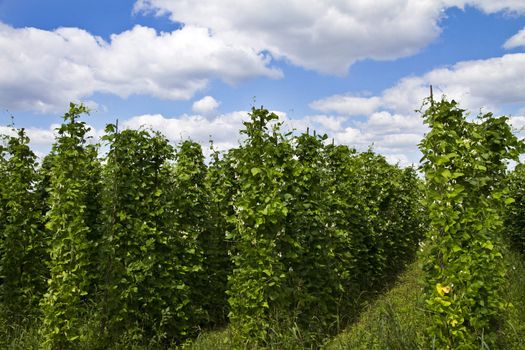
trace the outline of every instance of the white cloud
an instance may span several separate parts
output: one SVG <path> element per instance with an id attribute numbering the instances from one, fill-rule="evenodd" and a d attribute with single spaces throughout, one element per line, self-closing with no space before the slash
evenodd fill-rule
<path id="1" fill-rule="evenodd" d="M 219 2 L 212 0 L 202 0 L 197 2 L 189 0 L 136 0 L 133 11 L 164 15 L 168 14 L 173 21 L 189 25 L 210 28 L 214 34 L 227 42 L 251 48 L 258 52 L 266 50 L 275 58 L 283 58 L 296 65 L 320 72 L 341 75 L 346 74 L 348 67 L 356 61 L 366 58 L 380 60 L 394 59 L 414 54 L 437 37 L 441 31 L 439 23 L 447 8 L 473 6 L 487 13 L 503 12 L 518 13 L 525 13 L 525 0 L 386 0 L 373 2 L 365 0 L 344 1 L 340 0 L 292 0 L 284 2 L 279 0 L 254 0 L 248 1 L 226 0 Z"/>
<path id="2" fill-rule="evenodd" d="M 392 164 L 399 164 L 397 165 L 404 167 L 411 166 L 415 163 L 409 159 L 406 154 L 389 154 L 385 155 L 385 157 L 388 162 Z"/>
<path id="3" fill-rule="evenodd" d="M 315 115 L 311 116 L 306 116 L 304 119 L 307 124 L 310 123 L 314 125 L 316 124 L 320 126 L 322 130 L 323 129 L 332 132 L 338 131 L 342 129 L 345 119 L 346 118 L 327 115 Z"/>
<path id="4" fill-rule="evenodd" d="M 525 2 L 522 0 L 444 0 L 445 5 L 463 7 L 467 5 L 475 7 L 487 13 L 505 12 L 514 13 L 525 13 Z"/>
<path id="5" fill-rule="evenodd" d="M 179 142 L 185 139 L 191 139 L 205 145 L 212 139 L 216 147 L 222 150 L 237 146 L 239 137 L 239 130 L 243 127 L 242 122 L 248 119 L 247 112 L 239 111 L 220 115 L 214 118 L 209 119 L 199 115 L 185 115 L 170 118 L 159 114 L 151 115 L 144 115 L 133 117 L 123 123 L 124 128 L 131 128 L 135 129 L 144 126 L 150 127 L 161 132 L 173 142 Z"/>
<path id="6" fill-rule="evenodd" d="M 52 31 L 31 28 L 15 29 L 0 22 L 0 64 L 2 71 L 0 78 L 0 105 L 11 109 L 48 111 L 61 110 L 69 101 L 82 99 L 96 92 L 106 92 L 125 97 L 134 94 L 145 94 L 165 99 L 189 99 L 196 92 L 205 88 L 211 79 L 220 79 L 231 84 L 256 76 L 278 78 L 283 75 L 279 70 L 269 67 L 270 58 L 247 47 L 227 43 L 213 35 L 207 29 L 188 25 L 179 30 L 168 33 L 157 33 L 154 29 L 140 26 L 118 34 L 113 34 L 109 43 L 79 28 L 62 28 Z"/>
<path id="7" fill-rule="evenodd" d="M 14 110 L 36 110 L 46 112 L 60 110 L 70 101 L 84 100 L 97 91 L 125 97 L 135 94 L 144 94 L 164 99 L 190 99 L 196 92 L 201 91 L 215 78 L 233 84 L 254 77 L 282 78 L 282 72 L 271 66 L 271 58 L 283 59 L 295 65 L 325 73 L 344 75 L 351 64 L 360 59 L 394 59 L 415 53 L 436 38 L 441 31 L 439 24 L 445 9 L 454 6 L 474 6 L 488 13 L 503 11 L 521 13 L 525 11 L 525 2 L 521 0 L 387 0 L 374 3 L 364 0 L 347 1 L 337 0 L 293 0 L 285 2 L 277 0 L 253 0 L 248 2 L 204 0 L 200 1 L 138 0 L 133 8 L 138 11 L 169 14 L 172 20 L 185 24 L 178 31 L 157 33 L 154 29 L 140 26 L 112 36 L 108 42 L 79 28 L 61 28 L 51 31 L 29 28 L 16 29 L 0 22 L 0 105 Z M 323 113 L 368 113 L 377 105 L 374 97 L 368 100 L 368 108 L 364 100 L 354 100 L 364 110 L 353 110 L 351 100 L 364 97 L 347 96 L 346 104 L 337 106 L 329 101 L 316 101 Z M 520 39 L 509 39 L 508 47 L 519 44 Z"/>
<path id="8" fill-rule="evenodd" d="M 420 115 L 416 114 L 405 115 L 397 114 L 392 114 L 386 111 L 381 111 L 370 115 L 366 123 L 360 123 L 357 125 L 361 125 L 374 131 L 375 134 L 379 135 L 411 132 L 415 132 L 420 134 L 426 131 L 427 127 L 424 125 L 423 120 Z"/>
<path id="9" fill-rule="evenodd" d="M 433 85 L 435 98 L 442 94 L 461 102 L 462 107 L 475 111 L 484 108 L 497 113 L 500 107 L 506 104 L 519 103 L 525 102 L 525 79 L 521 78 L 525 75 L 525 53 L 516 53 L 494 58 L 460 62 L 450 67 L 433 70 L 420 77 L 406 78 L 392 88 L 385 91 L 383 95 L 384 105 L 402 113 L 407 113 L 420 107 L 422 98 L 429 96 L 429 85 Z"/>
<path id="10" fill-rule="evenodd" d="M 516 34 L 510 38 L 504 43 L 503 47 L 507 49 L 511 49 L 519 47 L 525 47 L 525 28 L 524 28 Z"/>
<path id="11" fill-rule="evenodd" d="M 407 129 L 401 132 L 397 131 L 385 132 L 385 129 L 381 130 L 376 128 L 373 123 L 367 122 L 348 126 L 334 133 L 333 138 L 339 143 L 348 145 L 355 148 L 360 151 L 364 151 L 372 146 L 373 149 L 385 155 L 396 153 L 397 154 L 407 154 L 417 150 L 417 146 L 425 134 L 421 127 L 413 129 Z M 392 120 L 389 126 L 389 130 L 398 130 L 399 128 L 395 120 Z"/>
<path id="12" fill-rule="evenodd" d="M 49 129 L 37 128 L 33 127 L 29 128 L 24 128 L 25 134 L 29 137 L 31 146 L 44 146 L 50 148 L 54 141 L 55 137 L 54 129 L 55 127 L 53 124 Z M 9 126 L 0 125 L 0 135 L 16 136 L 16 130 Z"/>
<path id="13" fill-rule="evenodd" d="M 381 99 L 378 97 L 361 97 L 350 95 L 335 95 L 326 98 L 314 101 L 310 103 L 310 107 L 316 110 L 327 113 L 336 113 L 344 115 L 368 115 L 377 110 L 381 103 Z"/>
<path id="14" fill-rule="evenodd" d="M 199 114 L 208 115 L 212 113 L 219 107 L 220 103 L 211 96 L 206 96 L 201 99 L 197 101 L 194 102 L 192 106 L 192 111 Z"/>
<path id="15" fill-rule="evenodd" d="M 525 116 L 512 116 L 509 118 L 509 122 L 512 127 L 517 131 L 521 132 L 525 131 Z"/>
<path id="16" fill-rule="evenodd" d="M 39 146 L 51 147 L 54 142 L 55 138 L 55 132 L 53 127 L 49 129 L 31 128 L 26 129 L 27 135 L 30 140 L 32 145 Z"/>
<path id="17" fill-rule="evenodd" d="M 0 125 L 0 135 L 11 136 L 16 136 L 16 132 L 14 131 L 12 127 Z"/>
<path id="18" fill-rule="evenodd" d="M 25 128 L 24 127 L 26 135 L 30 140 L 29 145 L 32 150 L 37 156 L 39 158 L 43 158 L 50 151 L 55 140 L 55 133 L 54 129 L 58 126 L 56 125 L 52 125 L 48 128 L 39 128 L 35 127 Z M 0 135 L 16 136 L 16 133 L 12 127 L 0 125 Z"/>
<path id="19" fill-rule="evenodd" d="M 346 74 L 348 67 L 357 60 L 368 58 L 383 60 L 406 56 L 415 53 L 439 35 L 440 31 L 438 23 L 442 15 L 442 5 L 440 1 L 426 0 L 386 0 L 372 3 L 365 0 L 346 1 L 336 0 L 292 0 L 284 2 L 279 0 L 256 0 L 248 1 L 226 0 L 219 2 L 212 0 L 195 1 L 185 0 L 174 1 L 166 0 L 138 0 L 135 4 L 135 11 L 151 12 L 159 14 L 169 14 L 172 20 L 184 24 L 210 28 L 216 35 L 227 42 L 249 47 L 259 51 L 266 50 L 276 58 L 283 58 L 296 65 L 321 72 L 341 75 Z"/>
<path id="20" fill-rule="evenodd" d="M 388 134 L 381 137 L 378 142 L 378 146 L 385 148 L 391 151 L 396 151 L 400 150 L 413 149 L 421 140 L 423 136 L 422 134 L 410 133 L 397 133 L 393 134 Z"/>
<path id="21" fill-rule="evenodd" d="M 396 85 L 391 88 L 387 89 L 383 92 L 381 97 L 383 106 L 385 106 L 389 109 L 399 113 L 408 114 L 412 113 L 422 105 L 423 99 L 429 96 L 429 83 L 424 78 L 418 77 L 408 77 L 400 80 Z"/>
<path id="22" fill-rule="evenodd" d="M 370 111 L 365 122 L 347 119 L 348 124 L 341 123 L 339 130 L 335 130 L 335 138 L 338 142 L 345 143 L 360 149 L 373 144 L 375 150 L 385 155 L 404 154 L 410 162 L 417 163 L 420 155 L 417 150 L 417 146 L 427 129 L 420 114 L 414 111 L 422 106 L 422 100 L 429 96 L 429 85 L 433 85 L 435 99 L 439 99 L 443 94 L 460 102 L 460 107 L 472 111 L 474 115 L 480 110 L 498 113 L 507 106 L 512 109 L 518 109 L 518 116 L 510 117 L 510 122 L 514 128 L 519 129 L 525 125 L 525 119 L 522 115 L 525 108 L 525 80 L 521 77 L 525 76 L 525 53 L 518 53 L 482 60 L 464 61 L 451 66 L 432 70 L 420 76 L 405 77 L 392 87 L 385 90 L 379 95 L 361 99 L 362 107 L 347 102 L 353 99 L 353 95 L 336 95 L 315 101 L 310 105 L 312 108 L 323 109 L 334 112 L 333 118 L 342 118 L 353 113 L 349 106 L 354 109 L 361 109 Z M 369 101 L 373 101 L 373 108 L 370 107 Z"/>

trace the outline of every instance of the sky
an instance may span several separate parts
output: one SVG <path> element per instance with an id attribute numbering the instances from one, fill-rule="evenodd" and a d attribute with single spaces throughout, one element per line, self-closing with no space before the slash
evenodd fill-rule
<path id="1" fill-rule="evenodd" d="M 418 163 L 420 156 L 417 146 L 427 129 L 418 111 L 432 84 L 435 96 L 445 95 L 456 100 L 475 117 L 479 112 L 510 116 L 509 121 L 519 135 L 525 124 L 525 0 L 226 0 L 135 0 L 103 1 L 75 0 L 0 0 L 0 132 L 7 133 L 13 116 L 15 127 L 25 127 L 38 155 L 47 154 L 53 142 L 55 130 L 71 101 L 85 103 L 92 111 L 84 119 L 92 128 L 93 141 L 101 136 L 105 125 L 117 121 L 124 128 L 147 126 L 162 132 L 175 144 L 189 138 L 202 143 L 206 150 L 211 137 L 219 150 L 239 145 L 239 131 L 252 106 L 263 106 L 281 116 L 288 130 L 304 131 L 307 127 L 326 134 L 336 142 L 364 151 L 371 147 L 390 161 L 405 166 Z"/>

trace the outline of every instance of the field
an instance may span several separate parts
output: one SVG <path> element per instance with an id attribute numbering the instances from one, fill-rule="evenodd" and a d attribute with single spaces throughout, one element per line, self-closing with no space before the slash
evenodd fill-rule
<path id="1" fill-rule="evenodd" d="M 100 146 L 87 141 L 88 126 L 80 118 L 88 109 L 72 103 L 61 124 L 52 152 L 40 160 L 32 153 L 24 129 L 13 129 L 13 135 L 3 137 L 0 161 L 0 347 L 11 349 L 148 349 L 171 348 L 206 349 L 347 349 L 519 349 L 525 336 L 525 287 L 523 257 L 525 245 L 525 170 L 520 164 L 510 171 L 509 161 L 518 162 L 525 145 L 512 134 L 506 118 L 486 114 L 470 121 L 454 101 L 428 101 L 422 115 L 430 130 L 419 145 L 423 156 L 419 169 L 398 167 L 371 150 L 364 152 L 330 142 L 327 135 L 282 133 L 278 116 L 261 107 L 252 109 L 240 146 L 205 159 L 200 145 L 188 139 L 174 147 L 162 134 L 148 129 L 119 130 L 118 125 L 108 124 Z"/>

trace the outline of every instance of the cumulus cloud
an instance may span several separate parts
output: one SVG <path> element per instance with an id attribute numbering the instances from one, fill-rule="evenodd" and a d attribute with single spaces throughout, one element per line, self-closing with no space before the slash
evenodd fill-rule
<path id="1" fill-rule="evenodd" d="M 386 111 L 380 111 L 382 112 L 377 112 L 370 115 L 366 123 L 358 123 L 358 125 L 372 129 L 373 129 L 376 134 L 385 134 L 404 133 L 408 131 L 421 133 L 427 130 L 422 121 L 422 118 L 416 114 L 405 115 L 397 114 L 392 114 Z"/>
<path id="2" fill-rule="evenodd" d="M 0 78 L 0 105 L 15 110 L 36 110 L 46 112 L 60 110 L 70 101 L 84 100 L 97 91 L 125 97 L 135 94 L 144 94 L 164 99 L 190 99 L 196 92 L 201 91 L 215 78 L 233 84 L 254 77 L 281 78 L 283 73 L 271 65 L 271 59 L 282 59 L 292 64 L 324 73 L 344 75 L 351 64 L 360 59 L 394 59 L 415 53 L 437 37 L 441 31 L 439 24 L 445 9 L 454 6 L 474 6 L 488 13 L 503 11 L 521 13 L 525 12 L 525 2 L 518 0 L 493 1 L 489 0 L 387 0 L 372 4 L 368 1 L 314 0 L 297 1 L 257 0 L 248 2 L 204 0 L 200 1 L 138 0 L 134 6 L 135 11 L 168 14 L 172 20 L 183 24 L 179 30 L 158 33 L 152 28 L 138 26 L 118 34 L 113 34 L 108 41 L 77 28 L 61 28 L 51 31 L 29 28 L 16 29 L 0 22 L 0 64 L 3 69 Z M 346 104 L 336 106 L 330 101 L 318 101 L 318 110 L 329 113 L 367 113 L 363 97 L 347 96 Z M 507 42 L 506 47 L 521 46 L 521 36 L 517 35 Z M 369 109 L 373 109 L 377 102 L 373 98 L 367 101 Z M 352 111 L 353 102 L 365 109 Z"/>
<path id="3" fill-rule="evenodd" d="M 237 146 L 242 138 L 239 131 L 244 128 L 243 122 L 250 120 L 249 111 L 236 111 L 228 113 L 221 114 L 211 117 L 207 117 L 200 115 L 183 114 L 183 115 L 170 117 L 159 114 L 147 114 L 133 117 L 123 122 L 123 127 L 135 129 L 142 127 L 148 127 L 161 132 L 173 142 L 177 143 L 185 139 L 191 139 L 204 145 L 208 144 L 211 139 L 218 150 L 222 150 Z M 325 129 L 319 124 L 311 124 L 307 119 L 289 119 L 285 113 L 280 111 L 272 111 L 280 117 L 280 121 L 285 123 L 283 129 L 287 131 L 297 130 L 304 131 L 309 126 L 318 126 L 320 131 Z"/>
<path id="4" fill-rule="evenodd" d="M 204 115 L 208 115 L 212 113 L 219 107 L 220 103 L 211 96 L 206 96 L 199 100 L 194 102 L 192 106 L 192 111 L 196 113 Z"/>
<path id="5" fill-rule="evenodd" d="M 397 164 L 402 167 L 413 166 L 415 163 L 408 158 L 407 155 L 403 154 L 389 154 L 385 155 L 385 157 L 388 162 L 392 164 Z"/>
<path id="6" fill-rule="evenodd" d="M 62 28 L 52 31 L 29 28 L 16 29 L 0 23 L 0 64 L 2 71 L 0 78 L 0 105 L 16 110 L 37 110 L 45 112 L 62 109 L 70 100 L 79 100 L 97 92 L 105 92 L 124 97 L 134 94 L 145 94 L 165 99 L 189 99 L 196 92 L 205 88 L 211 79 L 219 79 L 232 84 L 257 76 L 276 78 L 283 76 L 280 71 L 270 66 L 270 57 L 247 47 L 227 43 L 211 34 L 209 29 L 188 25 L 179 30 L 158 33 L 152 28 L 138 26 L 119 34 L 113 34 L 109 42 L 78 28 Z"/>
<path id="7" fill-rule="evenodd" d="M 173 21 L 190 25 L 209 28 L 219 37 L 227 42 L 252 48 L 259 52 L 265 50 L 271 53 L 272 57 L 285 59 L 293 64 L 320 72 L 341 75 L 346 74 L 349 66 L 358 60 L 366 58 L 380 60 L 394 59 L 415 53 L 436 38 L 441 32 L 439 22 L 447 8 L 473 6 L 487 13 L 505 12 L 516 13 L 525 13 L 525 2 L 520 0 L 387 0 L 373 3 L 369 1 L 315 0 L 293 0 L 284 2 L 277 0 L 254 0 L 247 2 L 232 0 L 204 0 L 197 2 L 189 0 L 136 0 L 133 11 L 164 15 L 168 14 Z"/>
<path id="8" fill-rule="evenodd" d="M 48 127 L 34 127 L 24 128 L 26 134 L 30 140 L 29 145 L 38 158 L 42 158 L 49 153 L 58 135 L 57 130 L 60 126 L 59 124 L 52 124 Z M 104 134 L 104 130 L 99 130 L 89 125 L 86 126 L 90 129 L 86 136 L 86 142 L 89 144 L 95 144 L 100 142 L 100 137 Z M 0 135 L 16 136 L 16 133 L 11 126 L 0 125 Z"/>
<path id="9" fill-rule="evenodd" d="M 507 12 L 510 13 L 525 13 L 525 3 L 521 0 L 459 0 L 445 0 L 444 4 L 448 6 L 454 6 L 463 7 L 467 5 L 475 7 L 487 13 Z"/>
<path id="10" fill-rule="evenodd" d="M 370 147 L 379 152 L 385 155 L 394 154 L 409 154 L 416 150 L 418 145 L 427 129 L 422 120 L 419 116 L 412 116 L 392 115 L 384 111 L 373 115 L 365 122 L 353 123 L 339 130 L 334 132 L 333 137 L 338 143 L 346 144 L 360 151 L 363 151 Z M 418 160 L 413 159 L 414 162 Z"/>
<path id="11" fill-rule="evenodd" d="M 509 122 L 514 129 L 518 132 L 524 132 L 525 130 L 525 116 L 512 116 L 509 118 Z"/>
<path id="12" fill-rule="evenodd" d="M 506 107 L 518 109 L 518 116 L 510 117 L 510 124 L 516 129 L 521 129 L 525 124 L 525 119 L 522 115 L 525 110 L 525 80 L 521 78 L 525 75 L 525 53 L 517 53 L 483 60 L 464 61 L 451 66 L 432 70 L 420 76 L 406 77 L 390 88 L 384 90 L 381 94 L 361 99 L 362 109 L 370 111 L 365 121 L 354 120 L 348 117 L 355 114 L 354 99 L 353 95 L 335 95 L 313 102 L 309 105 L 316 110 L 334 112 L 333 118 L 345 118 L 346 122 L 341 122 L 341 128 L 335 132 L 335 140 L 360 148 L 373 144 L 374 149 L 386 155 L 403 154 L 412 162 L 417 163 L 419 156 L 417 146 L 427 130 L 420 114 L 414 111 L 422 106 L 422 100 L 429 96 L 429 85 L 433 85 L 435 98 L 438 99 L 443 94 L 460 102 L 461 107 L 471 111 L 475 114 L 479 111 L 498 113 Z"/>
<path id="13" fill-rule="evenodd" d="M 342 75 L 346 73 L 350 65 L 360 59 L 369 58 L 381 60 L 398 58 L 415 53 L 439 35 L 440 31 L 438 23 L 442 15 L 442 4 L 438 1 L 404 0 L 391 0 L 376 2 L 372 5 L 369 1 L 309 0 L 293 0 L 289 1 L 269 0 L 244 1 L 226 0 L 219 2 L 212 0 L 205 0 L 197 2 L 188 0 L 173 1 L 167 0 L 140 0 L 135 3 L 135 11 L 152 12 L 158 14 L 169 14 L 171 19 L 176 22 L 210 28 L 216 35 L 227 42 L 253 48 L 257 51 L 267 50 L 273 57 L 285 59 L 296 65 L 321 72 Z"/>
<path id="14" fill-rule="evenodd" d="M 368 115 L 377 110 L 381 103 L 381 99 L 378 97 L 362 97 L 350 95 L 337 95 L 314 101 L 310 103 L 310 107 L 316 110 L 327 113 L 335 113 L 347 115 Z"/>
<path id="15" fill-rule="evenodd" d="M 160 131 L 172 141 L 176 143 L 186 139 L 191 139 L 204 145 L 212 139 L 216 148 L 222 150 L 237 146 L 239 137 L 239 131 L 243 126 L 242 122 L 248 119 L 248 114 L 244 110 L 230 113 L 223 114 L 211 119 L 198 115 L 184 115 L 176 117 L 167 117 L 160 114 L 151 115 L 147 114 L 133 117 L 123 123 L 123 127 L 135 129 L 144 126 Z"/>
<path id="16" fill-rule="evenodd" d="M 333 132 L 341 130 L 345 121 L 345 118 L 341 117 L 326 115 L 314 115 L 310 116 L 306 116 L 304 119 L 307 124 L 311 124 L 320 126 L 320 129 L 324 131 L 325 130 L 331 132 Z"/>
<path id="17" fill-rule="evenodd" d="M 55 138 L 55 134 L 54 129 L 57 126 L 53 125 L 48 129 L 32 127 L 30 128 L 24 128 L 25 133 L 29 138 L 32 146 L 42 146 L 50 148 L 53 143 Z M 16 131 L 10 126 L 6 126 L 0 125 L 0 135 L 12 136 L 16 136 Z"/>
<path id="18" fill-rule="evenodd" d="M 525 80 L 521 77 L 525 76 L 525 53 L 516 53 L 494 58 L 460 62 L 452 66 L 433 70 L 420 77 L 406 78 L 392 88 L 385 91 L 383 95 L 384 104 L 398 111 L 406 113 L 421 106 L 421 98 L 429 95 L 429 85 L 433 85 L 436 94 L 442 93 L 461 102 L 463 107 L 474 111 L 484 108 L 497 112 L 500 107 L 506 104 L 525 102 Z"/>
<path id="19" fill-rule="evenodd" d="M 525 28 L 524 28 L 516 34 L 510 38 L 504 43 L 503 47 L 507 49 L 511 49 L 519 47 L 525 47 Z"/>

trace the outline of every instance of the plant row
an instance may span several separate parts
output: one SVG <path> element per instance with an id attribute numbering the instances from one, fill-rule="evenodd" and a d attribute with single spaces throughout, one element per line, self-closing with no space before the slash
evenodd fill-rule
<path id="1" fill-rule="evenodd" d="M 444 100 L 437 102 L 431 101 L 423 116 L 430 129 L 420 145 L 423 156 L 421 168 L 426 178 L 426 205 L 431 223 L 426 242 L 430 245 L 429 254 L 425 256 L 426 288 L 425 293 L 427 310 L 432 318 L 432 325 L 428 330 L 429 342 L 435 349 L 467 349 L 494 348 L 503 310 L 512 306 L 502 298 L 501 290 L 505 287 L 507 269 L 503 254 L 507 241 L 502 233 L 506 230 L 514 247 L 523 250 L 523 205 L 523 171 L 520 167 L 508 177 L 509 161 L 519 161 L 519 156 L 525 150 L 524 145 L 512 132 L 506 117 L 495 117 L 490 113 L 480 115 L 476 118 L 470 118 L 456 102 Z"/>
<path id="2" fill-rule="evenodd" d="M 384 286 L 414 258 L 426 228 L 425 213 L 421 206 L 422 186 L 414 170 L 388 164 L 384 158 L 370 151 L 359 153 L 349 147 L 327 143 L 327 135 L 282 133 L 277 116 L 262 108 L 252 110 L 243 130 L 243 140 L 239 146 L 221 154 L 214 152 L 207 163 L 199 144 L 186 140 L 174 148 L 162 134 L 145 129 L 120 131 L 117 125 L 108 125 L 102 141 L 108 151 L 101 159 L 98 146 L 87 138 L 88 126 L 78 118 L 88 111 L 81 105 L 71 104 L 51 151 L 40 164 L 28 145 L 29 139 L 22 128 L 13 136 L 4 136 L 0 160 L 0 317 L 16 324 L 37 320 L 47 348 L 58 349 L 78 348 L 86 339 L 85 320 L 95 323 L 102 343 L 113 344 L 124 341 L 155 346 L 180 344 L 203 328 L 229 323 L 236 339 L 244 345 L 278 345 L 293 337 L 298 347 L 317 344 L 354 318 L 363 298 Z"/>

